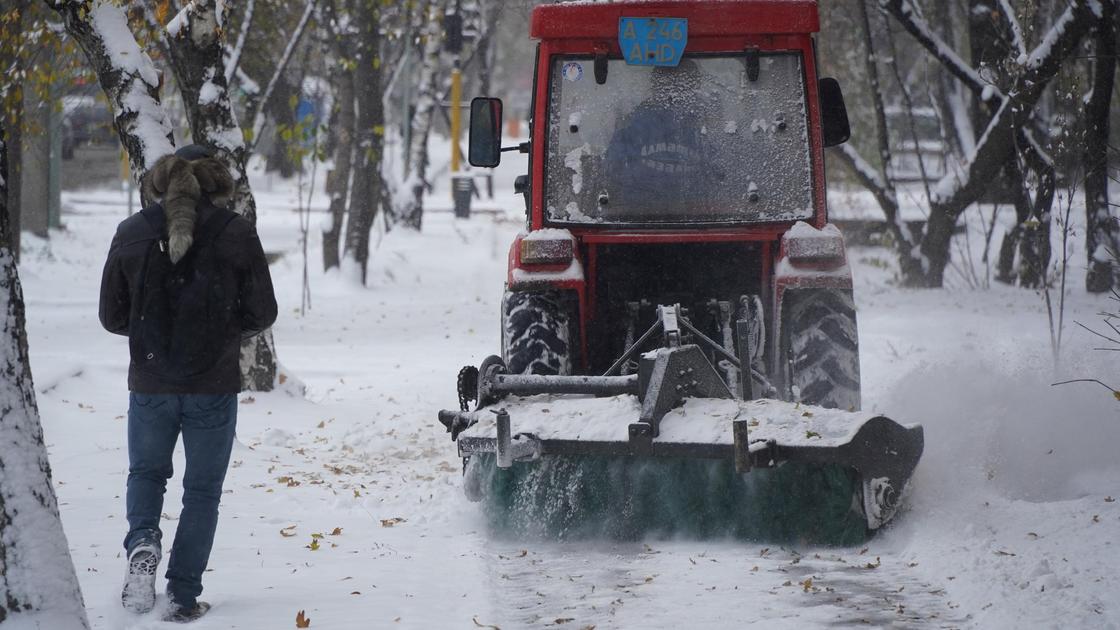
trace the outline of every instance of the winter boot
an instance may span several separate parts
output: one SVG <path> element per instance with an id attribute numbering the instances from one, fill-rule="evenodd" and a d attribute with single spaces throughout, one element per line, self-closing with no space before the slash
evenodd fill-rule
<path id="1" fill-rule="evenodd" d="M 161 551 L 158 546 L 150 543 L 140 543 L 128 553 L 128 567 L 121 597 L 122 605 L 126 610 L 138 614 L 143 614 L 153 610 L 156 601 L 155 584 L 157 569 L 160 561 Z"/>
<path id="2" fill-rule="evenodd" d="M 203 616 L 210 608 L 210 604 L 203 601 L 196 601 L 193 606 L 184 606 L 171 601 L 168 611 L 163 617 L 163 621 L 178 623 L 188 623 L 196 620 Z"/>

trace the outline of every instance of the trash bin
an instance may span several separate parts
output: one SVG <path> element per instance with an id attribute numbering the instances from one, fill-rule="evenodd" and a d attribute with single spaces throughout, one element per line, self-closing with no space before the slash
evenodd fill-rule
<path id="1" fill-rule="evenodd" d="M 452 178 L 452 191 L 455 217 L 465 219 L 470 217 L 471 201 L 474 188 L 473 177 L 466 175 L 457 175 Z"/>

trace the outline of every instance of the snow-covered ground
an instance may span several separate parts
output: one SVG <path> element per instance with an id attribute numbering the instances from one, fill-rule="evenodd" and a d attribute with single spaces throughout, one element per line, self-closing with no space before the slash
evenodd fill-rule
<path id="1" fill-rule="evenodd" d="M 311 310 L 300 316 L 301 273 L 295 191 L 289 183 L 257 181 L 261 233 L 266 249 L 285 253 L 272 269 L 281 307 L 275 335 L 286 382 L 281 392 L 241 396 L 238 435 L 204 597 L 215 606 L 196 628 L 291 628 L 302 609 L 314 628 L 731 627 L 759 621 L 777 629 L 843 625 L 998 628 L 1045 627 L 1120 628 L 1120 600 L 1114 574 L 1120 560 L 1120 406 L 1103 387 L 1083 384 L 1050 387 L 1064 378 L 1095 377 L 1119 386 L 1112 353 L 1090 351 L 1100 342 L 1075 323 L 1102 328 L 1098 312 L 1118 306 L 1106 297 L 1085 295 L 1081 267 L 1071 271 L 1060 370 L 1052 366 L 1049 319 L 1040 293 L 1001 286 L 924 291 L 902 290 L 891 284 L 893 256 L 883 249 L 854 249 L 865 408 L 926 426 L 926 451 L 915 477 L 907 511 L 869 544 L 856 548 L 786 548 L 730 541 L 652 540 L 640 543 L 562 543 L 494 538 L 460 490 L 460 463 L 434 413 L 455 404 L 455 371 L 498 350 L 498 309 L 509 241 L 520 226 L 521 199 L 510 192 L 515 164 L 501 171 L 498 201 L 475 204 L 505 210 L 452 220 L 445 188 L 434 191 L 423 232 L 378 235 L 368 288 L 321 271 L 316 212 L 310 248 Z M 95 628 L 162 628 L 157 616 L 130 617 L 118 605 L 123 562 L 127 348 L 124 340 L 101 331 L 96 315 L 100 268 L 115 226 L 125 215 L 125 200 L 117 192 L 78 192 L 65 195 L 64 230 L 30 246 L 22 264 L 34 376 L 64 523 Z M 180 494 L 176 477 L 166 494 L 165 534 L 173 533 Z"/>

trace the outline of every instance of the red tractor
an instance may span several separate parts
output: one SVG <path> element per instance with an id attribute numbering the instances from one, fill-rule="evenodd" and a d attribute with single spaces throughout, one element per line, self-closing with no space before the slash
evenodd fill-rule
<path id="1" fill-rule="evenodd" d="M 528 152 L 528 175 L 517 178 L 526 202 L 526 229 L 512 243 L 502 317 L 502 355 L 459 373 L 460 411 L 440 412 L 468 466 L 467 490 L 475 498 L 491 497 L 507 514 L 529 511 L 533 520 L 586 521 L 585 501 L 628 504 L 627 530 L 656 521 L 655 530 L 672 530 L 681 517 L 660 519 L 633 505 L 641 462 L 735 466 L 727 474 L 741 480 L 745 471 L 793 462 L 805 502 L 821 503 L 837 493 L 841 521 L 855 504 L 866 534 L 891 518 L 922 450 L 922 429 L 860 412 L 860 376 L 855 306 L 843 237 L 828 221 L 823 150 L 849 139 L 848 117 L 837 81 L 818 76 L 814 35 L 819 29 L 815 0 L 709 0 L 537 6 L 532 15 L 531 35 L 539 41 L 529 141 L 508 149 L 501 146 L 502 102 L 476 97 L 471 108 L 469 161 L 475 166 L 496 167 L 502 151 Z M 757 501 L 757 482 L 742 481 L 751 491 L 727 487 L 714 502 L 735 495 L 737 504 Z M 713 506 L 687 507 L 702 531 L 724 531 L 707 523 Z M 589 458 L 610 459 L 613 473 L 587 473 Z M 672 475 L 695 491 L 697 483 L 679 470 Z"/>

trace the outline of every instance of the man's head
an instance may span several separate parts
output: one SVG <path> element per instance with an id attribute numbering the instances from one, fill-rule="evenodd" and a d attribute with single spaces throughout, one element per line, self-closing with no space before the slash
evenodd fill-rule
<path id="1" fill-rule="evenodd" d="M 161 157 L 144 178 L 144 186 L 147 196 L 152 199 L 160 199 L 165 212 L 168 232 L 169 256 L 174 264 L 186 254 L 192 242 L 198 206 L 203 200 L 221 208 L 229 203 L 234 187 L 234 181 L 225 165 L 216 158 L 213 150 L 201 145 L 187 145 L 172 153 Z"/>

